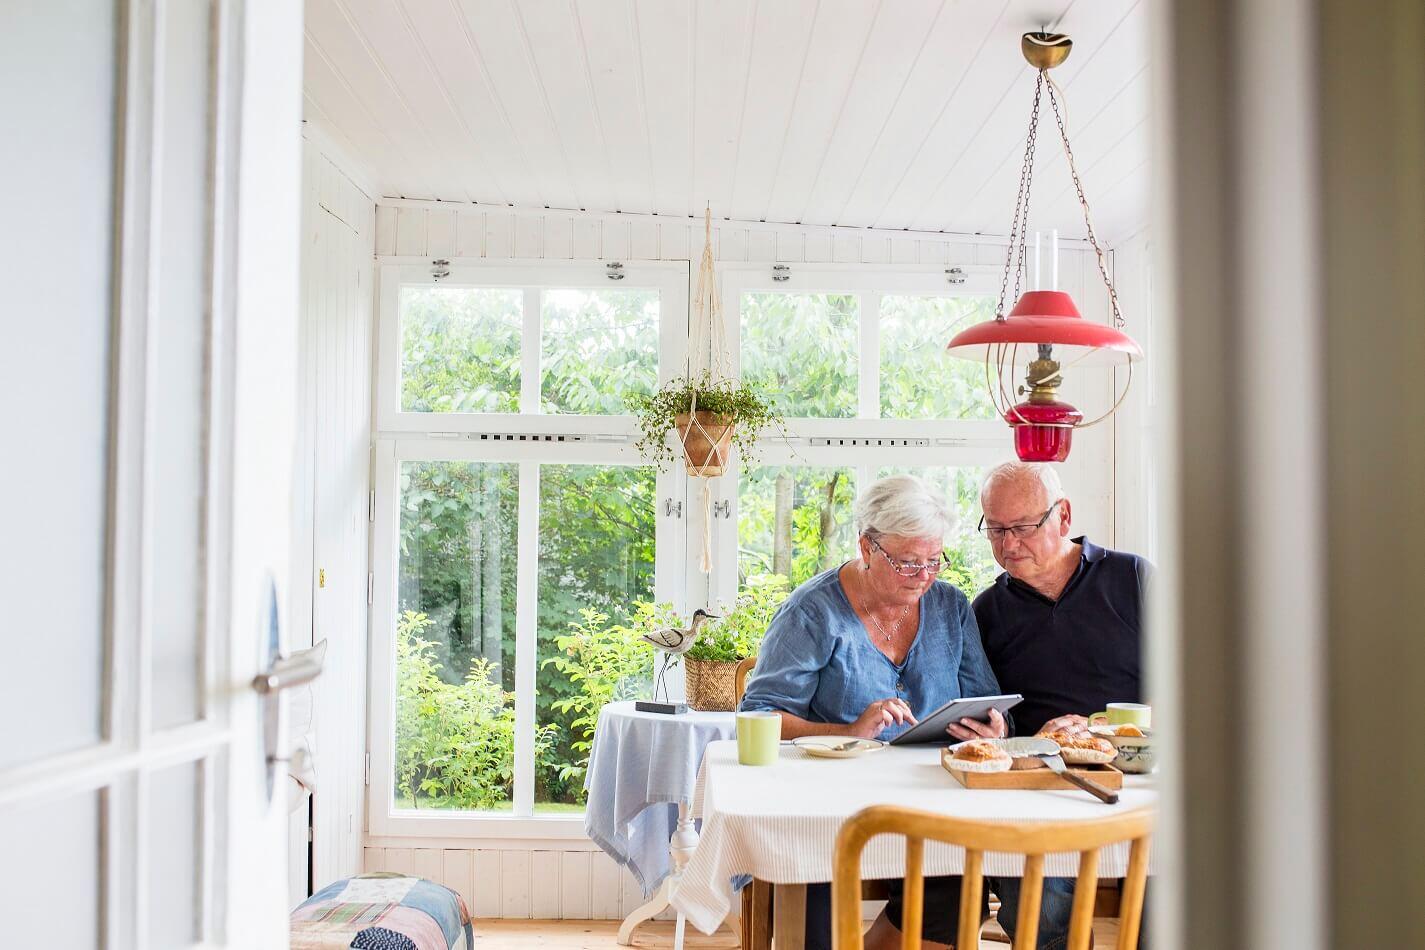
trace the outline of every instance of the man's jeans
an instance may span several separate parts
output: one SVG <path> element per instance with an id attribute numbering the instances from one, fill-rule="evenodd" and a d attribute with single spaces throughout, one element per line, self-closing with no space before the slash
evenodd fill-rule
<path id="1" fill-rule="evenodd" d="M 1071 918 L 1075 887 L 1075 878 L 1045 877 L 1043 883 L 1039 927 L 1035 950 L 1059 950 L 1067 945 L 1067 938 Z M 997 917 L 999 924 L 1013 941 L 1018 914 L 1021 880 L 1017 877 L 989 878 L 990 887 L 1001 901 Z M 1140 926 L 1138 946 L 1141 950 L 1148 946 L 1148 927 L 1146 905 Z"/>
<path id="2" fill-rule="evenodd" d="M 1036 950 L 1060 950 L 1066 946 L 1075 889 L 1075 878 L 1045 877 L 1043 881 L 1040 918 Z M 1000 899 L 997 921 L 1011 939 L 1015 940 L 1015 927 L 1018 915 L 1021 879 L 1017 877 L 989 877 L 989 886 Z"/>

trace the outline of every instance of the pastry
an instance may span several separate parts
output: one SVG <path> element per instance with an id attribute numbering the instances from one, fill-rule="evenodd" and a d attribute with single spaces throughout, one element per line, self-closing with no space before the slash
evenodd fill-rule
<path id="1" fill-rule="evenodd" d="M 1079 765 L 1088 764 L 1102 764 L 1113 761 L 1118 751 L 1107 739 L 1096 736 L 1084 736 L 1070 737 L 1066 734 L 1058 733 L 1049 735 L 1060 747 L 1062 757 L 1066 763 Z"/>
<path id="2" fill-rule="evenodd" d="M 1117 737 L 1144 737 L 1145 734 L 1141 728 L 1134 724 L 1131 723 L 1118 726 L 1114 733 Z"/>
<path id="3" fill-rule="evenodd" d="M 1012 762 L 1011 755 L 987 740 L 972 740 L 957 747 L 947 763 L 950 767 L 964 771 L 983 772 L 998 772 L 1010 770 Z"/>

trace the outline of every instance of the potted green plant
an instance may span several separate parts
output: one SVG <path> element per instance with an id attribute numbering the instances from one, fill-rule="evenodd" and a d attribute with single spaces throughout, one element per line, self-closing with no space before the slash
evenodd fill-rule
<path id="1" fill-rule="evenodd" d="M 725 711 L 735 707 L 735 671 L 739 662 L 756 656 L 772 617 L 787 595 L 789 586 L 787 579 L 779 574 L 750 578 L 732 608 L 719 611 L 722 616 L 708 624 L 686 653 L 684 660 L 686 694 L 690 707 L 702 711 Z"/>
<path id="2" fill-rule="evenodd" d="M 730 379 L 714 379 L 709 372 L 695 378 L 685 376 L 672 379 L 652 394 L 634 394 L 628 401 L 636 416 L 640 434 L 635 446 L 644 456 L 661 465 L 674 462 L 676 455 L 667 438 L 669 432 L 677 432 L 689 474 L 713 478 L 722 474 L 727 464 L 731 447 L 735 446 L 746 455 L 753 453 L 758 435 L 769 426 L 782 426 L 783 418 L 756 386 Z"/>

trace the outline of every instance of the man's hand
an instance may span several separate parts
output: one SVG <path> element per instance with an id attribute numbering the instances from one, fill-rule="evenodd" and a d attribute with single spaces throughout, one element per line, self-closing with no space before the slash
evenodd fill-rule
<path id="1" fill-rule="evenodd" d="M 988 723 L 983 723 L 977 720 L 966 718 L 962 719 L 958 723 L 950 723 L 947 727 L 947 733 L 953 737 L 962 741 L 981 738 L 1004 738 L 1007 734 L 1007 724 L 1001 713 L 996 709 L 991 708 Z"/>
<path id="2" fill-rule="evenodd" d="M 897 698 L 892 698 L 871 703 L 851 725 L 849 731 L 855 736 L 876 739 L 884 729 L 896 724 L 914 725 L 917 721 L 913 715 L 907 703 Z"/>
<path id="3" fill-rule="evenodd" d="M 1081 715 L 1071 714 L 1058 717 L 1047 722 L 1041 727 L 1038 734 L 1042 735 L 1057 731 L 1064 731 L 1071 737 L 1091 735 L 1087 718 Z"/>

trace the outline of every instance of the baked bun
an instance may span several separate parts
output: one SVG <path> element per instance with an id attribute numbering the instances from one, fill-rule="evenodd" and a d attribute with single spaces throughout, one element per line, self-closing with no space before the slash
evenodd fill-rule
<path id="1" fill-rule="evenodd" d="M 1145 737 L 1144 731 L 1135 724 L 1130 723 L 1118 726 L 1114 732 L 1115 735 L 1121 737 Z"/>
<path id="2" fill-rule="evenodd" d="M 1005 751 L 987 740 L 979 739 L 966 742 L 957 747 L 947 763 L 949 767 L 964 771 L 983 772 L 1000 772 L 1010 770 L 1013 758 Z"/>
<path id="3" fill-rule="evenodd" d="M 1105 764 L 1116 758 L 1117 750 L 1107 739 L 1096 736 L 1081 736 L 1073 737 L 1050 735 L 1060 746 L 1062 758 L 1068 764 Z"/>

